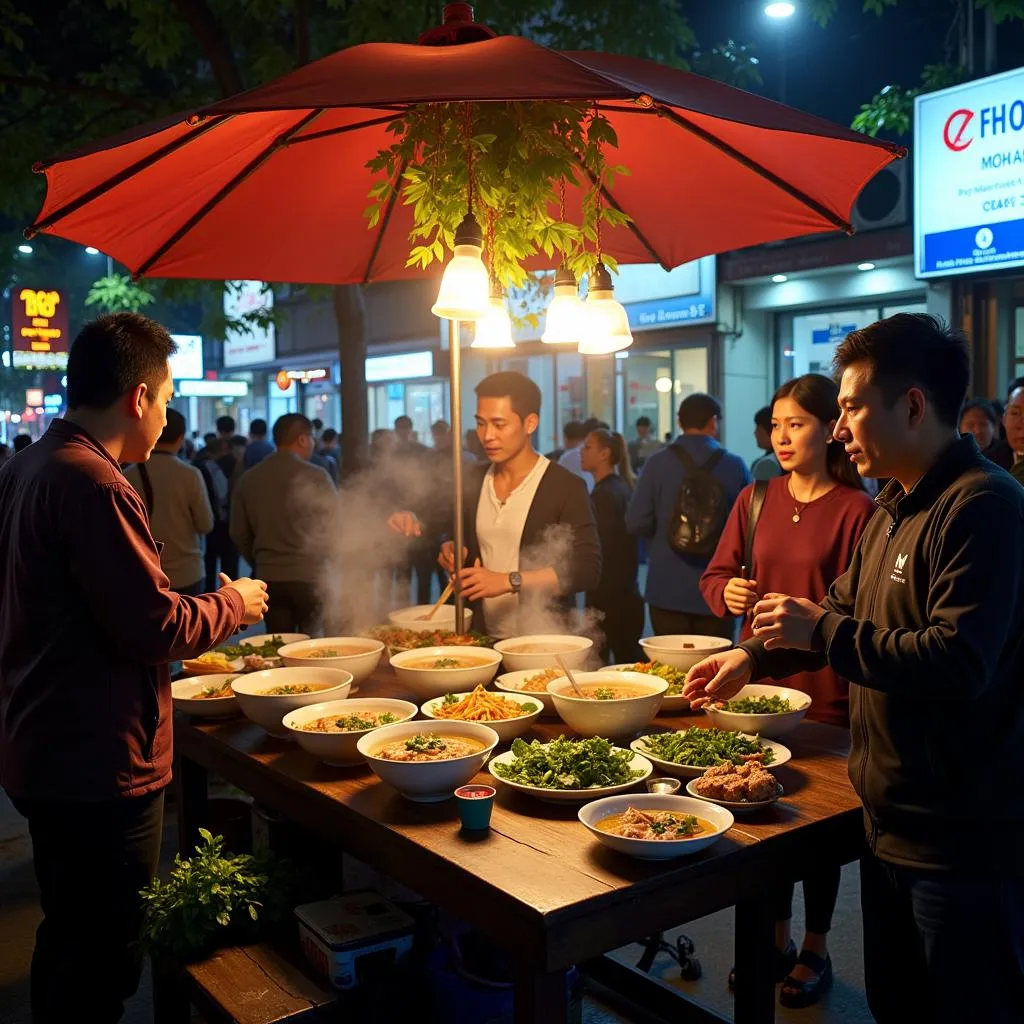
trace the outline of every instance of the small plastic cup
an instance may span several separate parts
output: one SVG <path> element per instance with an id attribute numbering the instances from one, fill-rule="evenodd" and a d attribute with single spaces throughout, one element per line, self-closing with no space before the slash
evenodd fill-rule
<path id="1" fill-rule="evenodd" d="M 496 791 L 493 787 L 477 784 L 469 784 L 455 790 L 460 819 L 463 828 L 473 831 L 488 829 Z"/>
<path id="2" fill-rule="evenodd" d="M 681 788 L 681 784 L 678 779 L 671 777 L 649 778 L 646 783 L 648 792 L 653 793 L 667 795 L 677 794 Z"/>

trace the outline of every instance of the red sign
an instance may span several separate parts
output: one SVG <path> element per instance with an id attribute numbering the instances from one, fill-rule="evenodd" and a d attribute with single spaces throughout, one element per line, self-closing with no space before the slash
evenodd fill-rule
<path id="1" fill-rule="evenodd" d="M 68 318 L 62 295 L 57 291 L 24 287 L 12 292 L 12 343 L 15 352 L 49 353 L 66 353 L 68 349 Z"/>
<path id="2" fill-rule="evenodd" d="M 943 140 L 945 144 L 951 151 L 960 152 L 969 147 L 973 140 L 973 136 L 963 137 L 974 116 L 974 112 L 968 109 L 961 108 L 953 112 L 946 120 L 943 131 Z"/>

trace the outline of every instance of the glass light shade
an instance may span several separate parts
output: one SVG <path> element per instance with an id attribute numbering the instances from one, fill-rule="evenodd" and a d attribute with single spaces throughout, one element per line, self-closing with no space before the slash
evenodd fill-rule
<path id="1" fill-rule="evenodd" d="M 437 299 L 431 310 L 437 317 L 453 320 L 478 321 L 488 312 L 489 280 L 488 271 L 482 260 L 482 248 L 476 245 L 456 244 L 452 258 L 444 271 Z"/>
<path id="2" fill-rule="evenodd" d="M 579 298 L 577 285 L 574 280 L 572 284 L 555 284 L 554 294 L 546 313 L 545 329 L 541 337 L 542 342 L 550 344 L 579 343 L 582 338 L 585 316 L 585 307 Z"/>
<path id="3" fill-rule="evenodd" d="M 633 342 L 626 312 L 623 306 L 615 300 L 611 289 L 590 288 L 584 306 L 585 314 L 583 335 L 578 348 L 579 354 L 590 355 L 610 354 L 628 348 Z"/>
<path id="4" fill-rule="evenodd" d="M 505 349 L 516 348 L 512 335 L 512 325 L 503 296 L 493 296 L 489 297 L 488 308 L 483 317 L 476 321 L 474 339 L 470 347 L 476 349 Z"/>

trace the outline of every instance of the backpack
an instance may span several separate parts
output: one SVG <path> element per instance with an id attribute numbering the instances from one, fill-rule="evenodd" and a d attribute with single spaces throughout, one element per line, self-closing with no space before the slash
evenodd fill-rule
<path id="1" fill-rule="evenodd" d="M 731 509 L 726 488 L 712 473 L 725 454 L 724 449 L 719 449 L 702 465 L 698 465 L 687 452 L 677 445 L 672 445 L 668 448 L 680 461 L 686 474 L 676 499 L 674 510 L 667 529 L 668 544 L 677 554 L 693 556 L 710 556 L 715 550 Z"/>
<path id="2" fill-rule="evenodd" d="M 215 461 L 208 459 L 198 459 L 194 464 L 203 477 L 214 518 L 216 523 L 224 523 L 228 522 L 229 500 L 229 482 L 222 469 Z"/>

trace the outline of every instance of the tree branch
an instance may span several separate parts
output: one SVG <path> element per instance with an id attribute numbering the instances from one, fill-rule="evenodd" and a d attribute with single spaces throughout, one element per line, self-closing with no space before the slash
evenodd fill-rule
<path id="1" fill-rule="evenodd" d="M 209 62 L 222 95 L 227 96 L 240 92 L 245 88 L 226 30 L 203 0 L 173 0 L 174 5 L 185 20 L 193 36 Z"/>
<path id="2" fill-rule="evenodd" d="M 150 113 L 154 110 L 151 104 L 137 98 L 121 94 L 115 91 L 79 83 L 70 83 L 58 82 L 27 76 L 0 75 L 0 85 L 9 85 L 25 89 L 37 89 L 50 93 L 61 93 L 88 96 L 99 99 L 106 99 L 122 107 Z"/>
<path id="3" fill-rule="evenodd" d="M 297 66 L 302 66 L 308 63 L 310 58 L 309 35 L 308 0 L 295 0 L 294 7 L 294 22 L 295 54 Z"/>

